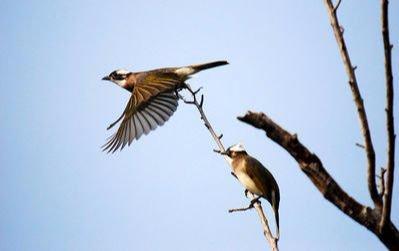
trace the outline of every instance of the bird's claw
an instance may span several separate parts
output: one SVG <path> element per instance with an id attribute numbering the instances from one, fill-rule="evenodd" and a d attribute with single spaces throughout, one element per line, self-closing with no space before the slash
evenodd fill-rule
<path id="1" fill-rule="evenodd" d="M 257 203 L 261 204 L 260 199 L 259 201 L 260 197 L 260 195 L 259 197 L 252 199 L 250 203 L 250 207 L 253 207 L 254 204 Z"/>

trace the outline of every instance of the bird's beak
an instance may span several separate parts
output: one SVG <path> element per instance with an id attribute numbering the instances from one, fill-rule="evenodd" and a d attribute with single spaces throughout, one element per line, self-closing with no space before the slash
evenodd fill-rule
<path id="1" fill-rule="evenodd" d="M 231 151 L 229 147 L 225 152 L 221 153 L 223 155 L 228 155 L 226 156 L 231 157 Z"/>
<path id="2" fill-rule="evenodd" d="M 105 80 L 109 81 L 110 79 L 110 77 L 108 76 L 106 76 L 101 79 L 104 80 Z"/>
<path id="3" fill-rule="evenodd" d="M 216 149 L 213 151 L 222 155 L 226 155 L 229 156 L 229 150 L 225 151 L 216 150 Z"/>

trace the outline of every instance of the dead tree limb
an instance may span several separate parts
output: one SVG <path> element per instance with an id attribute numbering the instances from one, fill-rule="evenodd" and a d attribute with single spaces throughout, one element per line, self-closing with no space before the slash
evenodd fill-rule
<path id="1" fill-rule="evenodd" d="M 391 54 L 392 46 L 390 42 L 389 33 L 388 10 L 388 0 L 381 0 L 381 15 L 382 33 L 384 48 L 385 68 L 386 90 L 386 118 L 387 136 L 388 140 L 387 145 L 386 185 L 384 187 L 383 201 L 382 216 L 380 226 L 382 232 L 390 219 L 392 203 L 392 196 L 394 176 L 395 146 L 395 138 L 396 136 L 394 130 L 393 101 L 394 94 L 393 91 L 393 86 L 392 63 Z"/>
<path id="2" fill-rule="evenodd" d="M 351 89 L 352 94 L 357 109 L 364 141 L 365 149 L 367 157 L 368 163 L 368 169 L 367 176 L 369 193 L 376 207 L 381 208 L 382 204 L 381 198 L 378 193 L 376 186 L 376 182 L 375 177 L 376 174 L 375 169 L 375 153 L 374 148 L 372 142 L 370 130 L 364 105 L 363 100 L 358 87 L 358 84 L 355 72 L 356 66 L 352 65 L 347 48 L 343 35 L 343 31 L 339 22 L 337 15 L 337 9 L 333 4 L 331 0 L 324 0 L 327 10 L 329 17 L 330 23 L 333 29 L 334 33 L 339 49 L 341 57 L 343 61 L 346 73 L 349 79 L 348 83 Z M 337 7 L 340 5 L 337 3 Z"/>
<path id="3" fill-rule="evenodd" d="M 388 222 L 384 232 L 379 232 L 379 224 L 381 217 L 381 210 L 363 205 L 357 201 L 344 191 L 324 167 L 320 159 L 299 141 L 297 135 L 288 132 L 263 113 L 249 112 L 243 116 L 237 119 L 253 126 L 266 132 L 266 136 L 286 150 L 296 161 L 301 169 L 325 198 L 345 214 L 374 233 L 390 250 L 399 250 L 399 232 L 391 221 Z"/>
<path id="4" fill-rule="evenodd" d="M 194 92 L 188 84 L 187 84 L 186 88 L 192 97 L 191 101 L 187 100 L 181 95 L 179 93 L 179 98 L 183 100 L 186 104 L 190 104 L 195 105 L 199 112 L 203 121 L 205 126 L 211 134 L 219 149 L 219 152 L 225 152 L 225 148 L 221 142 L 222 134 L 218 136 L 207 118 L 205 113 L 203 109 L 204 96 L 202 94 L 199 102 L 196 96 L 201 88 Z M 271 247 L 272 251 L 278 251 L 278 239 L 273 237 L 272 233 L 268 224 L 267 218 L 266 217 L 261 206 L 260 202 L 255 202 L 253 205 L 259 216 L 262 226 L 264 235 L 266 239 Z M 230 164 L 226 155 L 225 160 Z M 253 194 L 250 193 L 250 197 L 251 195 L 253 200 L 254 198 Z"/>

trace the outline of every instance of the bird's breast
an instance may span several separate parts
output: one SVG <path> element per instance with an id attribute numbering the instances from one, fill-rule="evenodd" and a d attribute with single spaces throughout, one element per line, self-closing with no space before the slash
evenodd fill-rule
<path id="1" fill-rule="evenodd" d="M 238 171 L 234 173 L 236 174 L 236 175 L 241 184 L 249 191 L 254 194 L 258 195 L 262 195 L 262 192 L 258 187 L 253 179 L 245 172 L 241 171 Z"/>

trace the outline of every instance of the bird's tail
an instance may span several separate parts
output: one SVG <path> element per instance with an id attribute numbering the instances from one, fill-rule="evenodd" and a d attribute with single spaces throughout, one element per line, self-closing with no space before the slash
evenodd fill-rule
<path id="1" fill-rule="evenodd" d="M 280 238 L 279 223 L 279 215 L 278 208 L 274 207 L 273 206 L 274 215 L 275 213 L 276 229 L 276 235 L 277 237 L 275 238 L 279 239 Z"/>
<path id="2" fill-rule="evenodd" d="M 216 67 L 228 64 L 228 62 L 226 61 L 213 61 L 215 62 L 211 62 L 202 64 L 193 65 L 189 66 L 195 71 L 195 73 L 200 71 L 205 70 L 207 69 Z"/>

